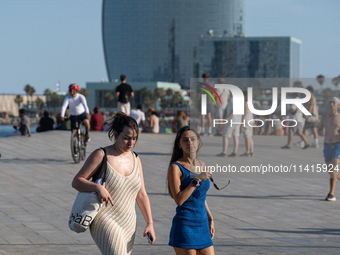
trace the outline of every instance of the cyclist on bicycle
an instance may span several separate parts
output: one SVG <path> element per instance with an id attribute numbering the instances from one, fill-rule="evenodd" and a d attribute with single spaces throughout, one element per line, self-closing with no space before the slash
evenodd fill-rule
<path id="1" fill-rule="evenodd" d="M 70 116 L 71 124 L 71 131 L 73 131 L 76 127 L 77 121 L 82 121 L 85 127 L 86 132 L 85 136 L 86 142 L 90 141 L 89 135 L 90 125 L 89 119 L 90 119 L 89 107 L 88 109 L 86 98 L 82 95 L 77 93 L 78 90 L 79 92 L 79 87 L 77 84 L 73 83 L 69 85 L 69 95 L 66 96 L 64 100 L 63 104 L 61 108 L 61 120 L 64 121 L 65 117 L 65 112 L 68 106 L 69 106 L 70 113 L 71 117 Z"/>

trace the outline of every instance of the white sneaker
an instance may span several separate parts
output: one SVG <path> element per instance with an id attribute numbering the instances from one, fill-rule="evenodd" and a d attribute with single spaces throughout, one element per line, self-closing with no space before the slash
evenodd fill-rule
<path id="1" fill-rule="evenodd" d="M 312 143 L 311 148 L 319 148 L 319 144 L 313 144 Z"/>
<path id="2" fill-rule="evenodd" d="M 302 148 L 306 145 L 305 144 L 303 141 L 301 141 L 297 143 L 294 143 L 295 146 Z"/>

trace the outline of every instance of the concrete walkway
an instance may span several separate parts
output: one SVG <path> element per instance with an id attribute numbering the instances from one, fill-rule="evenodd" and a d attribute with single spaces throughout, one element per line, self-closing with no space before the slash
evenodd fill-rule
<path id="1" fill-rule="evenodd" d="M 339 214 L 340 202 L 329 202 L 323 201 L 329 190 L 329 178 L 327 173 L 316 173 L 316 166 L 323 163 L 322 148 L 302 150 L 296 147 L 286 150 L 279 149 L 286 143 L 287 137 L 255 136 L 255 158 L 219 158 L 214 156 L 221 151 L 221 137 L 203 137 L 203 146 L 200 152 L 200 157 L 208 165 L 235 166 L 238 172 L 244 166 L 275 166 L 290 167 L 292 173 L 214 173 L 214 179 L 220 186 L 231 180 L 230 186 L 219 192 L 211 186 L 207 198 L 208 203 L 215 220 L 216 230 L 214 241 L 216 254 L 339 254 L 340 242 Z M 53 131 L 34 135 L 30 138 L 22 137 L 13 137 L 0 139 L 0 152 L 2 156 L 0 160 L 0 254 L 100 254 L 88 231 L 79 235 L 70 231 L 67 224 L 70 211 L 77 192 L 71 186 L 71 180 L 80 168 L 82 164 L 74 164 L 70 154 L 69 141 L 70 131 Z M 138 219 L 136 239 L 132 254 L 174 254 L 173 249 L 167 245 L 171 221 L 175 213 L 175 203 L 166 193 L 165 181 L 174 139 L 173 134 L 141 134 L 135 150 L 141 156 L 146 186 L 151 202 L 157 239 L 155 245 L 149 245 L 142 235 L 145 224 L 142 216 L 137 206 Z M 87 155 L 96 148 L 110 144 L 106 133 L 92 133 Z M 242 137 L 238 154 L 244 153 L 244 143 Z M 300 171 L 300 164 L 304 170 L 308 164 L 310 171 Z M 315 173 L 310 173 L 313 165 Z M 230 144 L 227 153 L 231 153 Z M 293 142 L 299 140 L 295 136 Z"/>

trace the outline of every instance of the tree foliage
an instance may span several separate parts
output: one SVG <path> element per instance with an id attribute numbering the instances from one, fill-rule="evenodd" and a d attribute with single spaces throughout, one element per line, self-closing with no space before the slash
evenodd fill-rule
<path id="1" fill-rule="evenodd" d="M 162 88 L 156 88 L 154 91 L 156 97 L 162 99 L 165 95 L 166 93 L 164 89 Z"/>
<path id="2" fill-rule="evenodd" d="M 89 95 L 89 93 L 88 90 L 86 88 L 82 88 L 79 90 L 79 94 L 85 95 L 84 96 L 86 99 Z"/>
<path id="3" fill-rule="evenodd" d="M 143 101 L 143 105 L 146 107 L 148 107 L 152 106 L 155 100 L 154 95 L 150 89 L 146 87 L 143 87 L 140 92 L 142 96 L 143 100 L 141 101 Z"/>
<path id="4" fill-rule="evenodd" d="M 31 97 L 31 106 L 33 106 L 33 95 L 36 91 L 34 87 L 33 87 L 28 84 L 26 84 L 25 88 L 24 86 L 24 91 L 25 91 L 27 95 Z M 29 105 L 29 102 L 28 103 Z"/>
<path id="5" fill-rule="evenodd" d="M 171 100 L 172 105 L 176 107 L 177 106 L 182 102 L 182 97 L 180 92 L 178 91 L 174 92 L 174 93 Z"/>
<path id="6" fill-rule="evenodd" d="M 114 101 L 114 97 L 110 91 L 106 91 L 103 96 L 103 99 L 106 107 L 109 107 L 112 103 Z"/>
<path id="7" fill-rule="evenodd" d="M 169 87 L 166 91 L 166 96 L 171 97 L 173 94 L 173 90 L 170 88 Z"/>
<path id="8" fill-rule="evenodd" d="M 63 99 L 56 93 L 58 92 L 53 91 L 51 94 L 51 100 L 50 100 L 53 107 L 55 108 L 59 108 L 61 106 Z"/>
<path id="9" fill-rule="evenodd" d="M 14 101 L 18 106 L 19 110 L 22 103 L 23 103 L 23 99 L 21 95 L 17 95 L 14 100 Z"/>
<path id="10" fill-rule="evenodd" d="M 45 104 L 45 102 L 39 97 L 37 97 L 35 101 L 35 103 L 38 109 L 41 110 L 44 108 Z"/>

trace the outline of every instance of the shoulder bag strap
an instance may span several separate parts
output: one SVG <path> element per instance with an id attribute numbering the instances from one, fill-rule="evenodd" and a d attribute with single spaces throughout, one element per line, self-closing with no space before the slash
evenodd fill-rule
<path id="1" fill-rule="evenodd" d="M 93 182 L 97 180 L 99 177 L 100 172 L 104 165 L 105 169 L 104 171 L 103 184 L 105 181 L 106 174 L 105 174 L 107 166 L 107 159 L 106 150 L 104 148 L 100 147 L 100 148 L 104 153 L 104 155 L 102 161 L 95 174 L 92 178 L 92 180 Z"/>

